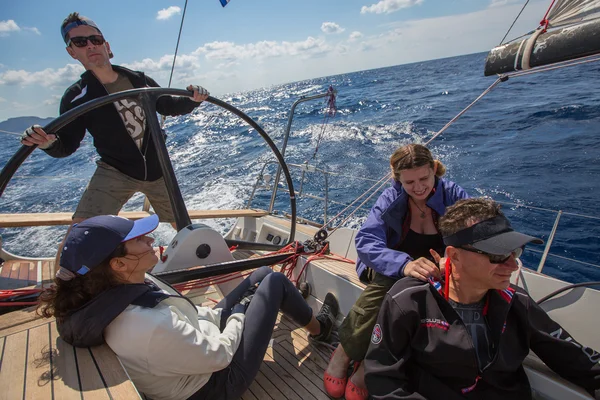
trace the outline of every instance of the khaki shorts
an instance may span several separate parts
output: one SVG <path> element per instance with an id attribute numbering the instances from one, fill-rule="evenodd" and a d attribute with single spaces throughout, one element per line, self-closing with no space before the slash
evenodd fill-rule
<path id="1" fill-rule="evenodd" d="M 136 180 L 122 173 L 116 169 L 101 161 L 98 161 L 96 170 L 83 194 L 73 217 L 86 219 L 97 215 L 116 215 L 127 201 L 137 192 L 141 192 L 147 196 L 153 208 L 158 215 L 161 222 L 174 222 L 174 217 L 163 177 L 152 182 Z"/>
<path id="2" fill-rule="evenodd" d="M 364 358 L 368 349 L 374 327 L 376 323 L 380 308 L 386 294 L 396 281 L 396 280 L 369 270 L 369 278 L 370 282 L 363 291 L 353 306 L 344 320 L 338 331 L 341 345 L 348 356 L 355 361 L 362 361 Z"/>

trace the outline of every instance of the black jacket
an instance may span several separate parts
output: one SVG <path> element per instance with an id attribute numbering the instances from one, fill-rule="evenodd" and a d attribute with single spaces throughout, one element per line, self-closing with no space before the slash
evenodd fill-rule
<path id="1" fill-rule="evenodd" d="M 460 317 L 439 291 L 441 286 L 439 282 L 422 282 L 412 278 L 403 278 L 395 284 L 384 299 L 365 360 L 365 377 L 368 390 L 373 399 L 531 399 L 531 389 L 522 364 L 531 349 L 555 372 L 592 393 L 600 387 L 600 354 L 577 343 L 533 301 L 525 291 L 513 285 L 506 290 L 488 292 L 484 314 L 490 330 L 494 359 L 480 371 L 472 340 Z"/>
<path id="2" fill-rule="evenodd" d="M 77 150 L 85 135 L 86 130 L 93 136 L 96 149 L 102 160 L 123 173 L 137 180 L 153 181 L 163 177 L 158 160 L 156 150 L 149 133 L 149 129 L 147 124 L 141 151 L 137 146 L 127 131 L 125 126 L 114 105 L 109 104 L 91 111 L 56 132 L 58 139 L 51 147 L 45 150 L 50 156 L 58 158 L 69 156 Z M 81 75 L 81 79 L 67 89 L 61 100 L 60 109 L 60 115 L 88 101 L 108 94 L 105 88 L 92 72 L 88 70 Z M 200 104 L 185 97 L 162 96 L 157 102 L 157 110 L 160 114 L 173 116 L 187 114 Z M 126 76 L 130 81 L 134 88 L 153 87 L 160 87 L 155 81 L 141 72 L 133 71 L 120 66 L 113 65 L 114 70 Z"/>

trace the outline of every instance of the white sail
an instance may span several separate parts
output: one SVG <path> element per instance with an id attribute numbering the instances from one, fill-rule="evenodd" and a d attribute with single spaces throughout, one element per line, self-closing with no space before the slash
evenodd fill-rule
<path id="1" fill-rule="evenodd" d="M 549 22 L 549 27 L 555 28 L 580 22 L 592 20 L 600 17 L 600 0 L 556 0 L 556 1 L 547 18 Z"/>

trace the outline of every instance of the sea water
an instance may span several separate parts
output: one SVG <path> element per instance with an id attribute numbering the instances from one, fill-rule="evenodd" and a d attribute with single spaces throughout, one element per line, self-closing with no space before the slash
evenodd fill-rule
<path id="1" fill-rule="evenodd" d="M 597 80 L 599 65 L 589 64 L 510 80 L 499 85 L 430 145 L 432 151 L 447 167 L 447 177 L 462 186 L 473 196 L 489 196 L 506 204 L 502 207 L 518 230 L 548 240 L 559 210 L 563 212 L 543 272 L 571 282 L 600 280 L 600 186 L 600 85 Z M 328 179 L 329 219 L 375 183 L 388 173 L 389 156 L 399 145 L 411 142 L 424 142 L 494 82 L 494 77 L 482 77 L 485 53 L 481 53 L 294 82 L 220 97 L 256 119 L 277 145 L 281 145 L 290 107 L 298 98 L 325 92 L 331 84 L 337 91 L 337 111 L 334 117 L 326 117 L 326 105 L 323 99 L 301 104 L 297 109 L 286 153 L 286 161 L 332 172 Z M 227 111 L 205 103 L 190 115 L 168 118 L 166 122 L 167 144 L 187 206 L 191 209 L 228 209 L 245 207 L 263 165 L 275 159 L 259 134 Z M 26 161 L 9 185 L 0 203 L 0 212 L 72 212 L 94 170 L 94 161 L 98 158 L 89 135 L 75 154 L 63 159 L 54 159 L 38 150 Z M 3 229 L 4 247 L 13 253 L 30 256 L 52 256 L 67 227 L 40 227 L 23 229 Z M 295 189 L 306 195 L 324 196 L 325 185 L 323 173 L 302 173 L 299 169 L 291 168 Z M 322 222 L 324 201 L 300 195 L 298 202 L 299 216 Z M 19 146 L 17 137 L 0 135 L 0 164 L 4 164 Z M 544 247 L 531 245 L 522 258 L 526 267 L 537 268 Z M 345 226 L 359 228 L 376 196 L 346 221 Z M 257 191 L 251 207 L 268 209 L 271 193 L 263 189 Z M 282 182 L 275 208 L 278 212 L 289 212 L 289 197 Z M 164 223 L 156 233 L 157 242 L 167 244 L 175 232 Z M 233 219 L 204 221 L 225 234 L 231 226 Z M 125 210 L 140 210 L 143 198 L 137 195 L 125 206 Z M 270 163 L 264 173 L 274 176 L 275 165 Z M 210 89 L 210 81 L 202 85 Z"/>

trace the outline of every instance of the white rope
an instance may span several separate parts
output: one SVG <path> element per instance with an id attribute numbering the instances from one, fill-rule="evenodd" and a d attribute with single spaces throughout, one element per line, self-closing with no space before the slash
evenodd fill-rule
<path id="1" fill-rule="evenodd" d="M 533 48 L 537 39 L 545 30 L 541 28 L 538 28 L 531 37 L 528 38 L 526 44 L 523 54 L 521 63 L 521 67 L 523 70 L 527 70 L 531 69 L 530 62 L 530 58 L 533 52 Z M 515 63 L 518 58 L 519 53 L 517 53 L 515 59 Z"/>

